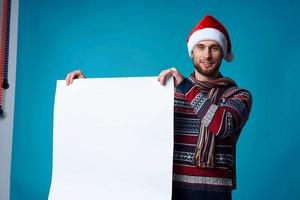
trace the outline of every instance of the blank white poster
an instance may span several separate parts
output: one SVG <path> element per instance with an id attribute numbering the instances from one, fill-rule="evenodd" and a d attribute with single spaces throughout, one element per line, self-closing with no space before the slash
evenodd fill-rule
<path id="1" fill-rule="evenodd" d="M 133 78 L 104 78 L 75 80 L 72 85 L 66 86 L 65 81 L 57 81 L 54 111 L 53 144 L 53 165 L 51 186 L 48 200 L 81 200 L 85 199 L 92 200 L 171 200 L 172 176 L 173 140 L 173 102 L 174 94 L 173 81 L 169 80 L 165 86 L 161 86 L 155 77 L 135 77 Z"/>

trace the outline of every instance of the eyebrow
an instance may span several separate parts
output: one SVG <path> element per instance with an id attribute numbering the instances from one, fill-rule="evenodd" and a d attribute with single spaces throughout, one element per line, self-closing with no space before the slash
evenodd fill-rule
<path id="1" fill-rule="evenodd" d="M 208 48 L 216 47 L 221 48 L 221 46 L 217 44 L 211 44 L 213 45 L 209 45 Z M 197 46 L 204 47 L 206 47 L 206 45 L 199 43 L 201 44 L 197 44 Z"/>

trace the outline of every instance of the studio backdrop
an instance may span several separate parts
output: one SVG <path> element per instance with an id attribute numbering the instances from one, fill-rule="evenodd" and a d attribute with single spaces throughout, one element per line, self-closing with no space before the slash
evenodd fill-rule
<path id="1" fill-rule="evenodd" d="M 241 1 L 233 0 L 224 1 L 212 0 L 185 1 L 179 0 L 132 0 L 124 1 L 118 0 L 104 1 L 88 0 L 84 1 L 74 0 L 19 0 L 19 21 L 15 113 L 12 152 L 10 195 L 12 200 L 38 200 L 47 199 L 50 185 L 52 161 L 52 141 L 53 111 L 56 80 L 63 80 L 67 73 L 75 69 L 80 69 L 89 77 L 112 77 L 157 76 L 164 68 L 175 67 L 187 77 L 194 69 L 186 48 L 186 39 L 193 26 L 206 14 L 213 15 L 225 24 L 230 33 L 235 59 L 232 63 L 223 62 L 221 72 L 237 81 L 238 85 L 251 91 L 253 98 L 253 106 L 251 115 L 239 139 L 237 149 L 237 189 L 233 194 L 233 199 L 247 200 L 258 199 L 299 199 L 300 157 L 299 117 L 300 109 L 298 101 L 300 88 L 299 80 L 300 64 L 299 42 L 300 20 L 299 14 L 300 2 L 295 0 L 278 1 L 264 0 Z"/>

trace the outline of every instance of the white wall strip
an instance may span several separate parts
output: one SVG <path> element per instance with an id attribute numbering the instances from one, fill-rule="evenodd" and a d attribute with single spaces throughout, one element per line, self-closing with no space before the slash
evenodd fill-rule
<path id="1" fill-rule="evenodd" d="M 9 89 L 4 91 L 4 97 L 3 101 L 5 116 L 4 118 L 0 118 L 0 200 L 9 200 L 10 196 L 10 182 L 11 160 L 12 143 L 13 127 L 14 111 L 15 89 L 16 69 L 17 47 L 17 43 L 18 21 L 18 14 L 19 0 L 11 0 L 11 9 L 10 28 L 9 51 L 9 56 L 8 63 L 9 67 L 8 74 L 9 85 Z"/>

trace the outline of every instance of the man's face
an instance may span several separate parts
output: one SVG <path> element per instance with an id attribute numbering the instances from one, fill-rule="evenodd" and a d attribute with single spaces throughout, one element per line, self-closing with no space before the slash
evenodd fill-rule
<path id="1" fill-rule="evenodd" d="M 197 43 L 193 49 L 193 53 L 192 51 L 193 56 L 192 58 L 194 66 L 196 70 L 196 71 L 205 76 L 210 77 L 216 76 L 218 74 L 221 64 L 223 55 L 222 50 L 220 46 L 216 41 L 210 40 L 205 40 L 198 43 Z"/>

